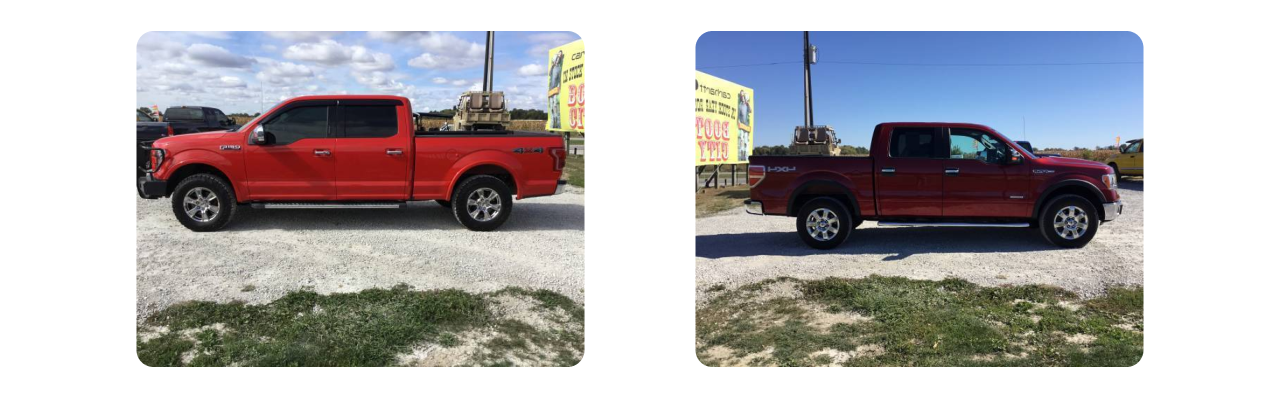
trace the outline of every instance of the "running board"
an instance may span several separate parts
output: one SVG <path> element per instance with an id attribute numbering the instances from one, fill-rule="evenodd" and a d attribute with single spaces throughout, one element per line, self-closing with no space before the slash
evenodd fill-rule
<path id="1" fill-rule="evenodd" d="M 397 209 L 405 207 L 405 203 L 372 202 L 356 203 L 334 203 L 320 202 L 316 203 L 298 202 L 292 203 L 251 203 L 253 209 Z"/>
<path id="2" fill-rule="evenodd" d="M 905 226 L 928 227 L 993 227 L 1016 228 L 1023 228 L 1030 227 L 1030 223 L 962 223 L 940 222 L 936 223 L 922 222 L 877 222 L 878 225 L 885 226 Z"/>

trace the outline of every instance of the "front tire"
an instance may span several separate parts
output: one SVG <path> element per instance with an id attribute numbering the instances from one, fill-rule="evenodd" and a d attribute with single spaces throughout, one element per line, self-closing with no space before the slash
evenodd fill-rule
<path id="1" fill-rule="evenodd" d="M 1044 237 L 1051 243 L 1060 247 L 1069 248 L 1079 248 L 1085 246 L 1095 235 L 1100 225 L 1100 218 L 1097 210 L 1093 204 L 1083 197 L 1076 195 L 1062 195 L 1051 200 L 1042 212 L 1039 218 L 1039 227 Z"/>
<path id="2" fill-rule="evenodd" d="M 502 225 L 512 213 L 512 201 L 510 189 L 504 181 L 493 176 L 485 175 L 468 177 L 460 183 L 454 193 L 451 201 L 454 214 L 456 219 L 469 230 L 478 231 L 491 231 Z"/>
<path id="3" fill-rule="evenodd" d="M 201 173 L 190 176 L 182 180 L 172 194 L 172 205 L 174 213 L 180 223 L 192 231 L 203 232 L 217 231 L 226 226 L 232 219 L 237 207 L 234 191 L 224 180 L 214 175 Z"/>
<path id="4" fill-rule="evenodd" d="M 851 213 L 845 205 L 829 197 L 821 197 L 809 201 L 801 207 L 796 219 L 797 232 L 805 243 L 812 248 L 826 250 L 835 248 L 845 241 L 851 232 L 858 225 L 853 222 Z"/>

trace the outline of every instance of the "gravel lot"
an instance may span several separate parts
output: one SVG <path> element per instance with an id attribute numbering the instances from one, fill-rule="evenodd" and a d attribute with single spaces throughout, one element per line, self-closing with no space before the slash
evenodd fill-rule
<path id="1" fill-rule="evenodd" d="M 697 220 L 697 282 L 699 293 L 719 283 L 731 288 L 744 284 L 781 276 L 808 279 L 831 277 L 863 277 L 873 274 L 935 280 L 955 276 L 982 285 L 1021 284 L 1050 284 L 1073 291 L 1087 298 L 1102 294 L 1106 286 L 1143 284 L 1143 181 L 1125 179 L 1120 184 L 1121 197 L 1125 204 L 1122 217 L 1104 224 L 1091 242 L 1083 249 L 1061 249 L 1048 243 L 1036 229 L 982 228 L 879 227 L 873 222 L 865 222 L 853 232 L 845 243 L 833 250 L 823 251 L 808 248 L 796 234 L 794 218 L 748 215 L 740 208 Z"/>
<path id="2" fill-rule="evenodd" d="M 137 200 L 137 303 L 139 320 L 158 309 L 186 300 L 269 302 L 293 290 L 309 287 L 320 293 L 353 292 L 375 287 L 388 288 L 403 282 L 420 289 L 456 288 L 471 292 L 488 292 L 509 286 L 553 290 L 582 303 L 584 274 L 584 194 L 571 190 L 568 194 L 515 201 L 514 214 L 497 232 L 470 232 L 459 224 L 449 210 L 430 202 L 398 210 L 256 210 L 242 206 L 224 231 L 197 234 L 181 226 L 173 216 L 170 199 Z"/>

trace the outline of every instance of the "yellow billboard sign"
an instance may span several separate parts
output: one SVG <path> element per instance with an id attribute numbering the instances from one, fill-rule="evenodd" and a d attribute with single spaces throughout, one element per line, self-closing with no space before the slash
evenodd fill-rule
<path id="1" fill-rule="evenodd" d="M 578 40 L 549 50 L 548 77 L 548 118 L 546 126 L 547 131 L 572 132 L 585 132 L 585 53 L 583 40 Z"/>
<path id="2" fill-rule="evenodd" d="M 705 165 L 746 163 L 753 150 L 754 102 L 754 94 L 752 89 L 700 72 L 696 72 L 695 114 L 696 118 L 696 165 Z"/>

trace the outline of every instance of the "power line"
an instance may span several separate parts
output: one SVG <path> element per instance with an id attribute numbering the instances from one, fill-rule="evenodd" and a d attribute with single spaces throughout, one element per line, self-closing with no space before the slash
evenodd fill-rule
<path id="1" fill-rule="evenodd" d="M 1140 61 L 1090 62 L 1037 63 L 897 63 L 853 61 L 837 61 L 824 61 L 820 63 L 835 64 L 879 66 L 899 66 L 922 67 L 1017 67 L 1040 66 L 1077 66 L 1100 65 L 1119 65 L 1144 64 Z M 788 62 L 780 62 L 700 67 L 696 69 L 714 69 L 765 66 L 802 63 L 798 61 L 790 61 Z"/>

